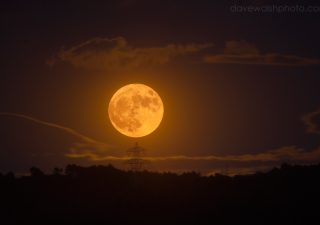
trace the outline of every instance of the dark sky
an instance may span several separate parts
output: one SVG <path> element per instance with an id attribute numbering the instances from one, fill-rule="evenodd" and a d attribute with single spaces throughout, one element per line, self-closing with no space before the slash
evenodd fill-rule
<path id="1" fill-rule="evenodd" d="M 205 174 L 217 172 L 239 173 L 265 169 L 283 162 L 308 163 L 318 162 L 320 158 L 319 138 L 320 90 L 320 47 L 319 40 L 320 4 L 314 1 L 145 1 L 0 1 L 1 80 L 0 85 L 0 171 L 5 172 L 11 170 L 21 173 L 34 165 L 49 171 L 55 166 L 63 166 L 67 163 L 77 163 L 86 165 L 112 163 L 122 168 L 124 153 L 136 140 L 122 135 L 113 128 L 107 116 L 107 105 L 114 92 L 128 83 L 144 83 L 155 89 L 162 98 L 165 108 L 164 118 L 159 128 L 150 135 L 137 140 L 145 149 L 152 162 L 152 168 L 158 170 L 196 170 Z M 91 138 L 90 141 L 77 133 Z M 113 155 L 118 160 L 109 160 Z"/>

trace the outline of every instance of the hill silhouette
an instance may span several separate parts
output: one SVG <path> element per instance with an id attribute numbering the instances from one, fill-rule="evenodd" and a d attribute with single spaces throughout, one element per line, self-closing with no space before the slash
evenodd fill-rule
<path id="1" fill-rule="evenodd" d="M 1 194 L 0 215 L 1 213 L 0 224 L 86 224 L 90 225 L 99 224 L 238 224 L 317 224 L 317 216 L 319 212 L 320 188 L 320 164 L 316 165 L 303 166 L 283 164 L 280 168 L 275 168 L 268 172 L 237 176 L 231 177 L 219 174 L 212 176 L 204 177 L 194 172 L 179 174 L 170 173 L 140 172 L 128 172 L 116 169 L 112 166 L 99 166 L 83 167 L 75 165 L 69 165 L 64 169 L 54 167 L 53 174 L 46 175 L 38 168 L 34 167 L 30 169 L 31 175 L 16 178 L 13 173 L 0 174 L 0 190 Z"/>

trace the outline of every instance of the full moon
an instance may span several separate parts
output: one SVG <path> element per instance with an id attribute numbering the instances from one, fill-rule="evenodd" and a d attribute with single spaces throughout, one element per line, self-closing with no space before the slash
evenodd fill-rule
<path id="1" fill-rule="evenodd" d="M 114 93 L 109 103 L 108 112 L 110 120 L 115 129 L 121 133 L 127 136 L 136 138 L 145 136 L 153 132 L 159 125 L 163 117 L 164 109 L 163 103 L 160 97 L 156 91 L 146 85 L 142 84 L 131 84 L 124 86 Z"/>

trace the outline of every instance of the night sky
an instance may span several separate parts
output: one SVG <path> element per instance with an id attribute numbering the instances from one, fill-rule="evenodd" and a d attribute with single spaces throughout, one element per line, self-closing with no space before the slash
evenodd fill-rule
<path id="1" fill-rule="evenodd" d="M 123 0 L 119 1 L 0 1 L 0 55 L 1 59 L 0 76 L 0 171 L 23 173 L 33 165 L 47 171 L 73 163 L 83 165 L 112 164 L 123 169 L 125 152 L 137 141 L 146 151 L 152 170 L 177 172 L 195 170 L 207 175 L 216 172 L 232 174 L 265 170 L 284 162 L 307 164 L 320 162 L 319 136 L 320 132 L 320 49 L 319 39 L 320 4 L 315 1 L 207 1 L 154 1 Z M 108 103 L 113 94 L 121 87 L 131 83 L 140 83 L 148 85 L 158 92 L 164 104 L 164 117 L 158 129 L 148 136 L 136 139 L 124 136 L 115 130 L 108 117 Z"/>

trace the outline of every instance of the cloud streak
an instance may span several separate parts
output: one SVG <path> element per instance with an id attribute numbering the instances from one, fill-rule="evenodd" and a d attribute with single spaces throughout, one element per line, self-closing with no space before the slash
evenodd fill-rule
<path id="1" fill-rule="evenodd" d="M 254 45 L 245 41 L 227 41 L 223 53 L 217 54 L 210 54 L 204 57 L 203 62 L 211 64 L 239 64 L 258 65 L 281 66 L 301 66 L 320 65 L 320 59 L 316 59 L 292 55 L 276 53 L 260 53 L 259 49 Z"/>
<path id="2" fill-rule="evenodd" d="M 240 162 L 270 162 L 293 161 L 315 161 L 320 160 L 320 149 L 315 150 L 310 152 L 306 152 L 306 151 L 300 148 L 293 146 L 289 146 L 273 150 L 270 150 L 263 153 L 251 154 L 235 155 L 219 156 L 215 155 L 201 156 L 172 155 L 172 156 L 146 157 L 141 157 L 141 159 L 152 161 L 177 161 L 175 160 L 184 161 L 217 161 Z M 125 161 L 131 158 L 129 157 L 124 157 L 106 156 L 92 152 L 84 152 L 82 153 L 75 153 L 65 155 L 71 158 L 87 158 L 93 161 Z"/>
<path id="3" fill-rule="evenodd" d="M 63 48 L 51 59 L 47 61 L 48 65 L 52 66 L 59 62 L 66 62 L 77 68 L 82 68 L 92 70 L 110 70 L 129 69 L 149 66 L 153 66 L 166 64 L 176 57 L 191 53 L 195 53 L 203 49 L 211 47 L 212 43 L 197 44 L 193 43 L 184 45 L 180 44 L 169 44 L 165 46 L 155 47 L 144 47 L 136 48 L 129 46 L 126 39 L 122 37 L 110 38 L 112 39 L 106 38 L 96 37 L 74 46 L 67 49 Z"/>
<path id="4" fill-rule="evenodd" d="M 309 113 L 305 114 L 302 118 L 302 120 L 306 126 L 306 131 L 309 133 L 319 134 L 320 136 L 320 129 L 319 125 L 315 122 L 316 117 L 320 117 L 320 107 L 319 109 Z"/>
<path id="5" fill-rule="evenodd" d="M 169 44 L 164 46 L 150 47 L 134 47 L 130 46 L 124 37 L 109 38 L 95 37 L 77 45 L 67 48 L 63 48 L 50 59 L 46 61 L 48 65 L 53 66 L 60 62 L 64 62 L 70 64 L 74 67 L 90 70 L 107 71 L 124 70 L 142 68 L 163 65 L 168 63 L 180 56 L 197 53 L 203 50 L 211 48 L 214 44 L 210 43 Z M 303 66 L 320 65 L 320 59 L 311 58 L 288 54 L 284 54 L 273 52 L 265 53 L 261 53 L 259 49 L 253 44 L 245 41 L 227 41 L 224 48 L 221 53 L 209 54 L 203 57 L 202 62 L 210 64 L 237 64 L 258 65 L 281 66 Z"/>

